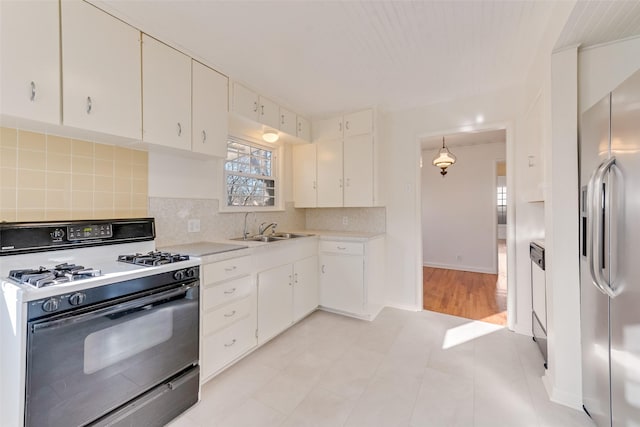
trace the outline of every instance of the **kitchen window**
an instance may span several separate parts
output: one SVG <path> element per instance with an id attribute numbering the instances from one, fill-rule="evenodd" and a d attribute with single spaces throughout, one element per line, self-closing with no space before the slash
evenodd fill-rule
<path id="1" fill-rule="evenodd" d="M 277 175 L 278 163 L 277 159 L 278 149 L 257 144 L 246 140 L 229 137 L 227 144 L 227 155 L 224 168 L 226 191 L 226 207 L 231 208 L 240 208 L 244 207 L 259 208 L 277 208 L 279 195 Z"/>

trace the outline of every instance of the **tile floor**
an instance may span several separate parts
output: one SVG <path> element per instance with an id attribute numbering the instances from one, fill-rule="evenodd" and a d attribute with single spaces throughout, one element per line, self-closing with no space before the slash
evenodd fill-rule
<path id="1" fill-rule="evenodd" d="M 421 427 L 435 426 L 504 427 L 592 427 L 592 422 L 583 413 L 549 402 L 540 378 L 543 372 L 542 359 L 531 338 L 515 334 L 499 326 L 427 311 L 418 313 L 386 308 L 372 323 L 318 311 L 204 385 L 200 402 L 172 423 L 169 427 L 237 427 L 302 426 Z"/>

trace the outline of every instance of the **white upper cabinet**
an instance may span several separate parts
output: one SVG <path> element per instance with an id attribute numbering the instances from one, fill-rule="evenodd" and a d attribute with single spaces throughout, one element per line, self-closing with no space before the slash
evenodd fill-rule
<path id="1" fill-rule="evenodd" d="M 280 107 L 280 114 L 279 129 L 288 134 L 293 135 L 297 135 L 297 117 L 295 113 L 288 110 L 284 108 Z"/>
<path id="2" fill-rule="evenodd" d="M 272 101 L 265 97 L 259 96 L 259 121 L 264 124 L 275 129 L 279 129 L 280 123 L 280 110 L 278 104 Z"/>
<path id="3" fill-rule="evenodd" d="M 29 119 L 52 124 L 60 124 L 60 64 L 59 11 L 58 2 L 50 0 L 37 2 L 23 1 L 0 1 L 0 114 Z"/>
<path id="4" fill-rule="evenodd" d="M 293 181 L 294 203 L 296 208 L 308 208 L 317 206 L 317 144 L 301 144 L 293 146 Z"/>
<path id="5" fill-rule="evenodd" d="M 142 40 L 143 119 L 143 142 L 187 150 L 191 150 L 191 58 L 176 50 L 144 34 Z"/>
<path id="6" fill-rule="evenodd" d="M 306 141 L 311 141 L 311 126 L 309 120 L 301 116 L 297 116 L 297 137 Z"/>
<path id="7" fill-rule="evenodd" d="M 299 139 L 310 141 L 310 128 L 308 120 L 287 109 L 280 106 L 276 103 L 241 84 L 233 81 L 230 107 L 230 111 L 236 115 L 252 121 L 241 120 L 241 124 L 234 120 L 234 126 L 241 126 L 237 130 L 244 134 L 259 138 L 266 127 L 281 131 L 281 137 L 286 135 L 295 137 L 293 142 L 300 142 Z"/>
<path id="8" fill-rule="evenodd" d="M 373 188 L 374 174 L 373 167 L 374 163 L 373 154 L 373 141 L 371 135 L 367 134 L 345 138 L 343 148 L 344 176 L 344 207 L 353 207 L 372 206 L 374 201 Z"/>
<path id="9" fill-rule="evenodd" d="M 345 115 L 343 120 L 344 138 L 367 134 L 371 134 L 373 131 L 373 114 L 372 110 L 365 110 Z"/>
<path id="10" fill-rule="evenodd" d="M 192 113 L 193 129 L 192 151 L 219 157 L 226 157 L 227 149 L 228 123 L 228 78 L 212 69 L 201 64 L 196 61 L 192 61 Z"/>
<path id="11" fill-rule="evenodd" d="M 255 121 L 259 121 L 259 95 L 255 92 L 236 82 L 233 82 L 233 94 L 231 110 L 240 115 Z"/>
<path id="12" fill-rule="evenodd" d="M 322 141 L 338 139 L 343 139 L 343 117 L 341 116 L 325 119 L 319 120 L 314 122 L 313 129 L 313 141 Z"/>
<path id="13" fill-rule="evenodd" d="M 61 1 L 62 41 L 63 113 L 63 124 L 69 126 L 140 140 L 142 136 L 142 116 L 140 31 L 84 2 L 74 1 Z"/>
<path id="14" fill-rule="evenodd" d="M 345 115 L 316 121 L 313 125 L 313 139 L 317 148 L 317 207 L 366 207 L 375 205 L 375 164 L 373 111 L 369 109 Z M 294 201 L 296 205 L 309 202 L 306 194 L 294 191 Z M 294 164 L 294 177 L 303 176 L 304 171 L 296 172 L 299 167 L 297 160 Z"/>
<path id="15" fill-rule="evenodd" d="M 343 144 L 342 140 L 328 140 L 316 142 L 317 148 L 317 207 L 341 207 L 343 204 Z"/>

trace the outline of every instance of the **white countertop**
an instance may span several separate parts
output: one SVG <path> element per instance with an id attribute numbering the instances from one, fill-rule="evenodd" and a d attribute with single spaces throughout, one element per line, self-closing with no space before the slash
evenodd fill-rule
<path id="1" fill-rule="evenodd" d="M 327 231 L 325 230 L 293 230 L 292 233 L 298 233 L 311 234 L 307 237 L 300 237 L 293 239 L 274 242 L 242 241 L 226 239 L 222 239 L 214 241 L 205 241 L 160 247 L 159 250 L 188 255 L 194 257 L 203 258 L 203 262 L 214 262 L 246 255 L 250 254 L 252 248 L 268 245 L 279 245 L 302 240 L 309 238 L 317 238 L 324 240 L 356 241 L 363 242 L 373 239 L 383 237 L 385 233 Z"/>

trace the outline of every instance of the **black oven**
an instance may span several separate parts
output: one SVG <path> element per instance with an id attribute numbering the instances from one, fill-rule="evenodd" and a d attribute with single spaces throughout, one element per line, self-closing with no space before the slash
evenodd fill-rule
<path id="1" fill-rule="evenodd" d="M 199 373 L 198 360 L 199 340 L 199 268 L 178 269 L 176 263 L 176 270 L 105 285 L 66 295 L 61 295 L 30 302 L 28 307 L 25 414 L 25 427 L 112 426 L 163 426 L 198 400 Z"/>

